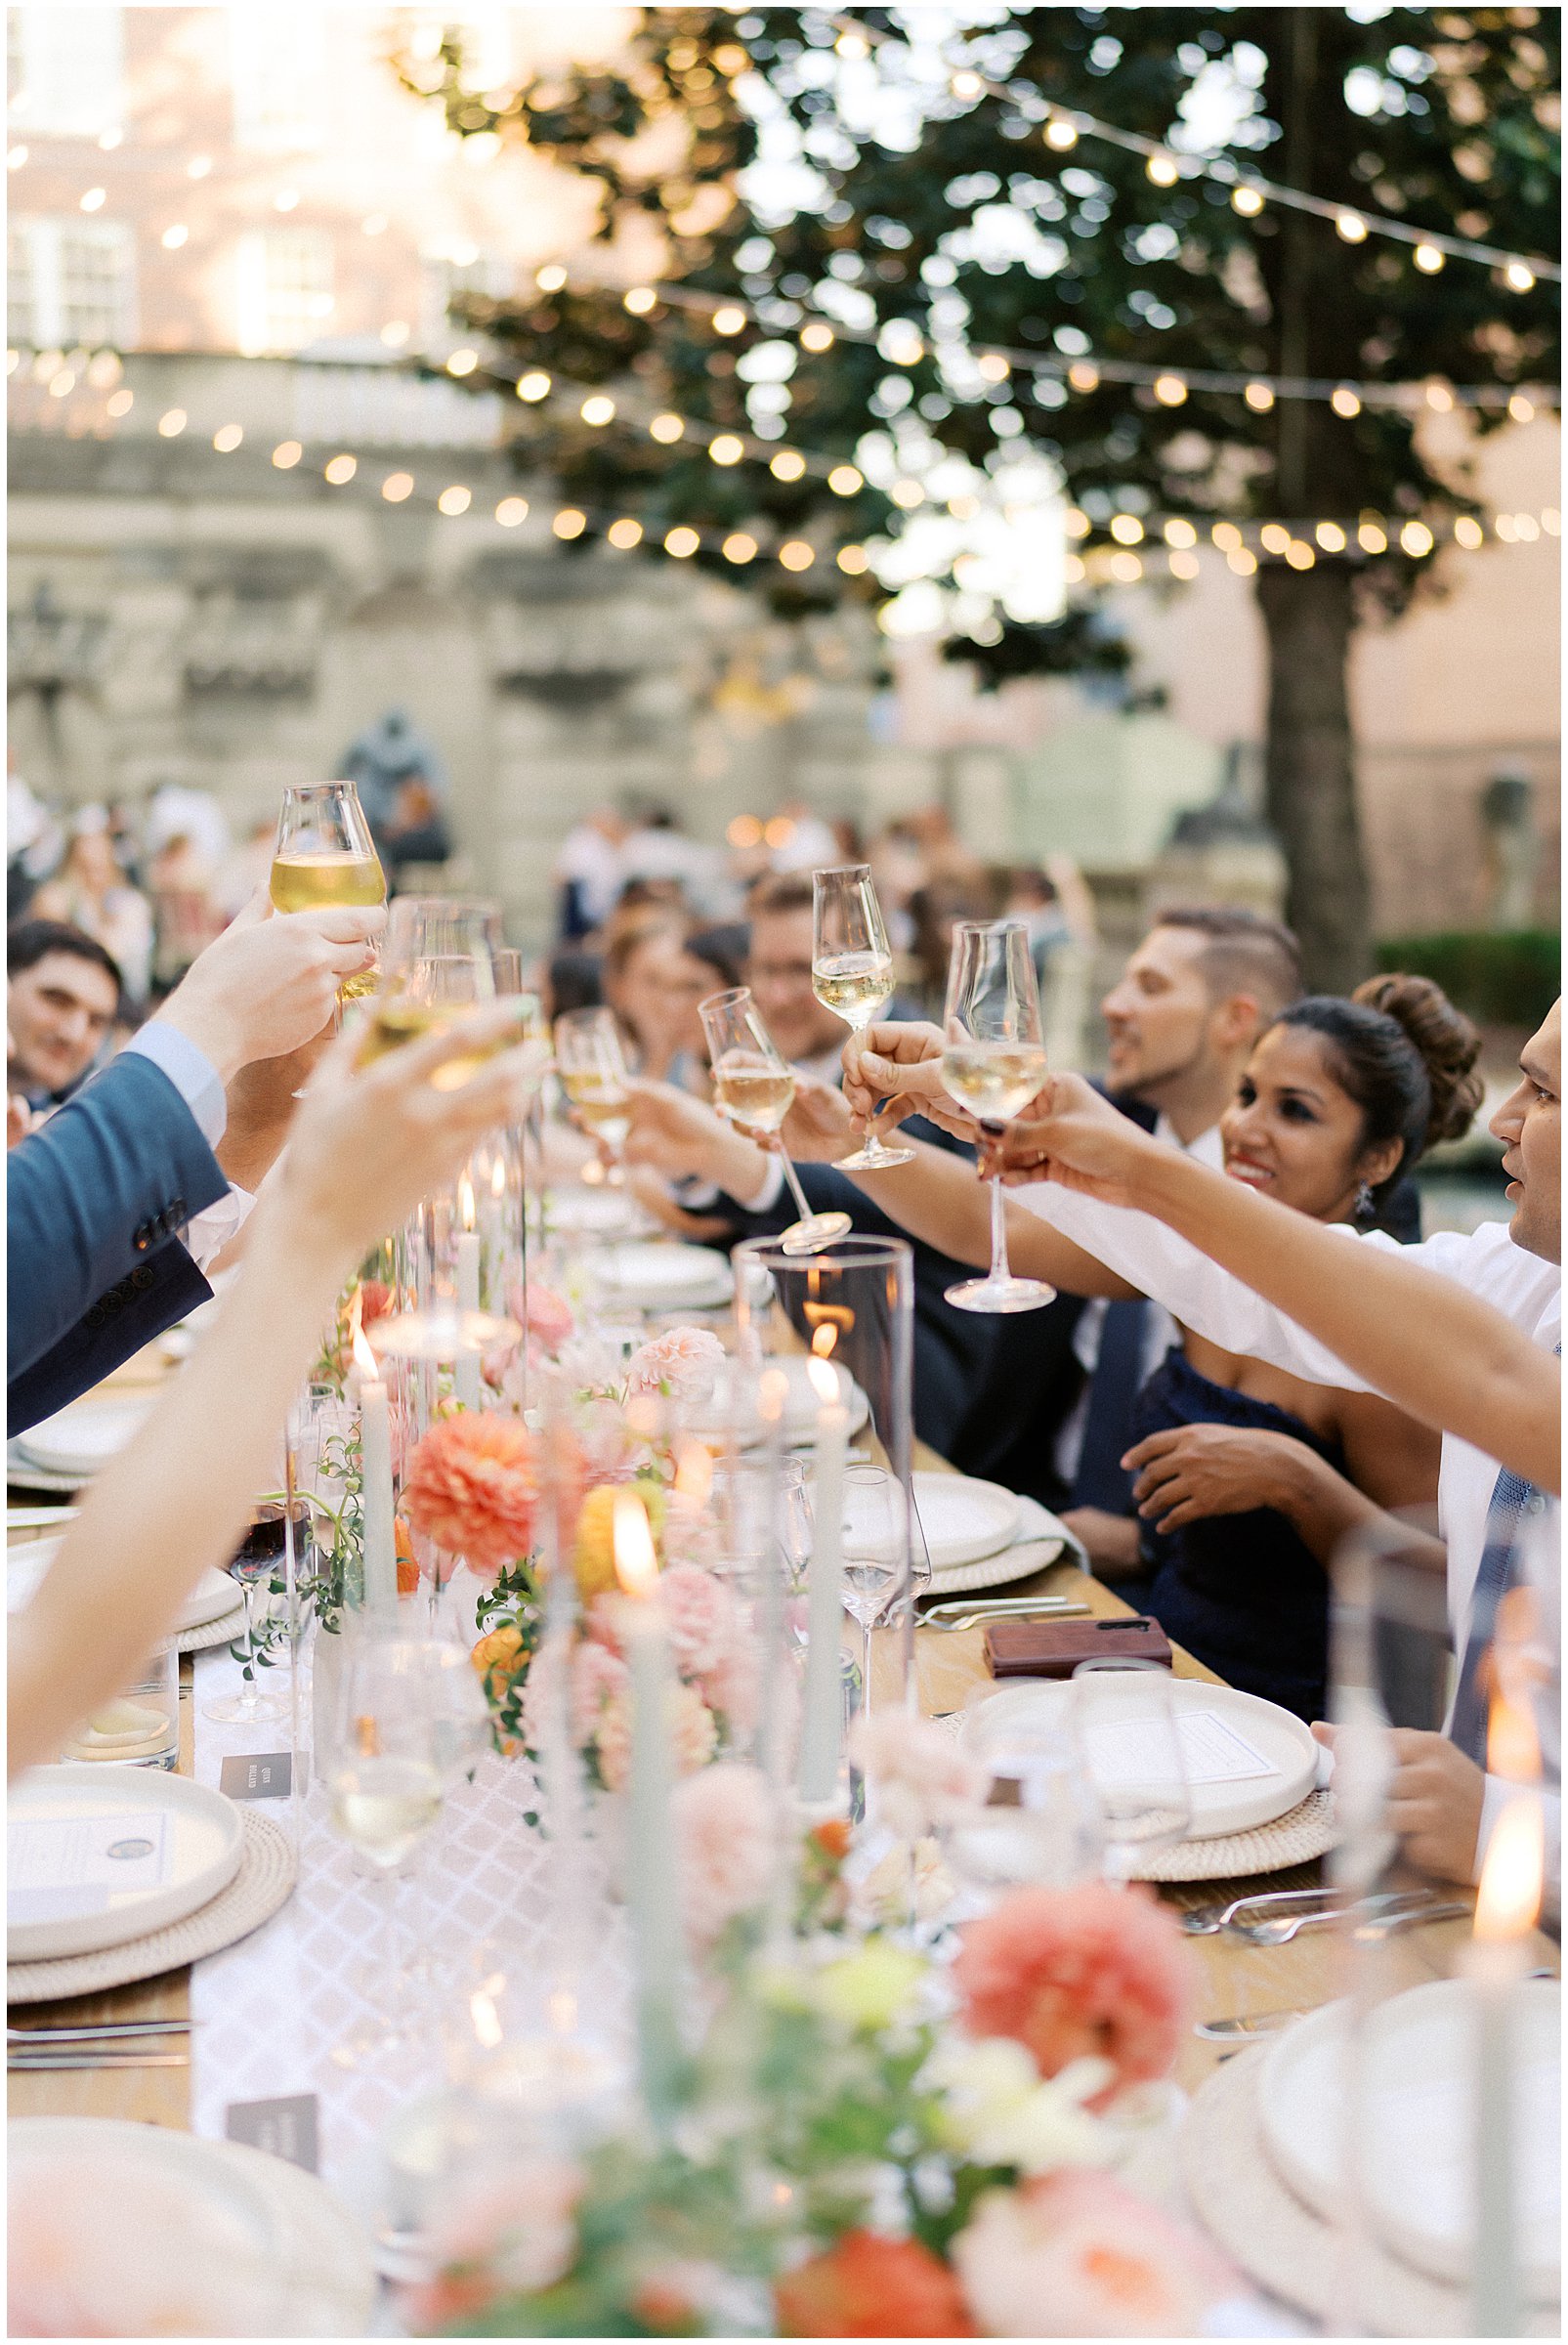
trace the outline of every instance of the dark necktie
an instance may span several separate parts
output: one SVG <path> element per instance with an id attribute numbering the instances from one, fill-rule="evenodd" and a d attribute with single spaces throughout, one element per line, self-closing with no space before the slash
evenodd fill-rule
<path id="1" fill-rule="evenodd" d="M 1132 1478 L 1119 1463 L 1130 1443 L 1132 1409 L 1142 1383 L 1143 1349 L 1149 1305 L 1145 1298 L 1110 1301 L 1106 1308 L 1097 1359 L 1091 1378 L 1081 1454 L 1071 1498 L 1072 1507 L 1093 1507 L 1121 1515 L 1129 1512 Z"/>
<path id="2" fill-rule="evenodd" d="M 1486 1543 L 1477 1575 L 1470 1625 L 1448 1737 L 1485 1769 L 1490 1689 L 1485 1682 L 1484 1661 L 1492 1643 L 1499 1603 L 1516 1579 L 1520 1557 L 1519 1529 L 1527 1512 L 1536 1513 L 1543 1498 L 1532 1484 L 1505 1469 L 1497 1477 L 1488 1511 Z"/>

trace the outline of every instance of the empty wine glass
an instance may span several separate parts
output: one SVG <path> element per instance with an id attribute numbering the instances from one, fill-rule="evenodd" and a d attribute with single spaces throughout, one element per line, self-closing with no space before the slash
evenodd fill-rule
<path id="1" fill-rule="evenodd" d="M 986 1132 L 998 1135 L 1039 1091 L 1048 1071 L 1043 1044 L 1038 981 L 1024 923 L 1015 921 L 958 923 L 954 930 L 944 1020 L 943 1086 L 955 1102 L 975 1116 Z M 981 1313 L 1015 1313 L 1038 1308 L 1052 1300 L 1056 1291 L 1042 1282 L 1012 1275 L 1007 1254 L 1005 1193 L 999 1178 L 991 1182 L 992 1263 L 988 1276 L 947 1289 L 945 1299 L 958 1308 Z"/>
<path id="2" fill-rule="evenodd" d="M 285 1501 L 261 1501 L 252 1506 L 250 1523 L 238 1546 L 227 1560 L 226 1568 L 240 1590 L 245 1611 L 246 1657 L 240 1692 L 219 1697 L 203 1705 L 203 1716 L 216 1724 L 246 1726 L 278 1720 L 285 1715 L 289 1706 L 281 1691 L 261 1686 L 254 1608 L 256 1593 L 263 1584 L 283 1588 L 290 1509 Z M 300 1501 L 292 1512 L 296 1550 L 303 1548 L 309 1532 L 309 1509 Z"/>
<path id="3" fill-rule="evenodd" d="M 869 865 L 817 870 L 813 874 L 814 916 L 812 985 L 817 999 L 858 1033 L 871 1024 L 894 992 L 893 959 Z M 871 1129 L 863 1147 L 838 1163 L 846 1171 L 879 1170 L 913 1161 L 914 1151 L 906 1145 L 886 1146 Z"/>
<path id="4" fill-rule="evenodd" d="M 942 1835 L 946 1858 L 981 1911 L 1008 1889 L 1034 1882 L 1063 1888 L 1097 1877 L 1102 1868 L 1103 1836 L 1098 1803 L 1081 1764 L 1071 1723 L 1072 1687 L 1049 1687 L 1050 1698 L 1025 1703 L 1012 1698 L 1018 1688 L 997 1689 L 987 1683 L 967 1699 L 960 1744 L 982 1763 L 993 1779 L 987 1803 L 954 1818 Z"/>
<path id="5" fill-rule="evenodd" d="M 777 1136 L 793 1101 L 796 1080 L 794 1069 L 781 1055 L 764 1027 L 748 988 L 737 988 L 706 998 L 699 1006 L 709 1053 L 718 1108 L 732 1121 Z M 851 1231 L 851 1215 L 841 1211 L 813 1213 L 789 1157 L 780 1140 L 776 1149 L 800 1218 L 784 1230 L 779 1241 L 785 1253 L 795 1255 L 816 1253 Z"/>
<path id="6" fill-rule="evenodd" d="M 555 1020 L 554 1038 L 557 1068 L 568 1098 L 581 1124 L 604 1144 L 611 1156 L 610 1179 L 619 1185 L 625 1178 L 624 1147 L 630 1131 L 629 1076 L 614 1016 L 608 1007 L 598 1006 L 566 1012 Z"/>
<path id="7" fill-rule="evenodd" d="M 843 1551 L 843 1604 L 862 1631 L 862 1710 L 869 1714 L 871 1682 L 871 1633 L 907 1586 L 909 1554 L 908 1509 L 904 1487 L 890 1470 L 870 1465 L 851 1465 L 845 1469 Z"/>
<path id="8" fill-rule="evenodd" d="M 1156 1663 L 1127 1656 L 1081 1662 L 1073 1674 L 1073 1728 L 1081 1766 L 1102 1812 L 1105 1877 L 1122 1882 L 1133 1879 L 1148 1858 L 1182 1842 L 1191 1824 L 1192 1809 L 1168 1670 Z"/>

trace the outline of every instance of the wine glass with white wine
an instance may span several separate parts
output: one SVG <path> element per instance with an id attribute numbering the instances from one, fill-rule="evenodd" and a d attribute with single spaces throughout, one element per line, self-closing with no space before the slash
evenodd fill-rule
<path id="1" fill-rule="evenodd" d="M 945 1090 L 992 1135 L 998 1135 L 1039 1091 L 1047 1076 L 1038 983 L 1025 925 L 1020 921 L 958 922 L 953 936 L 945 1012 L 941 1078 Z M 991 1183 L 992 1261 L 988 1276 L 947 1289 L 945 1299 L 958 1308 L 981 1313 L 1010 1314 L 1038 1308 L 1053 1300 L 1055 1290 L 1042 1282 L 1014 1276 L 1008 1262 L 1004 1190 L 999 1178 Z"/>
<path id="2" fill-rule="evenodd" d="M 698 1005 L 708 1047 L 718 1108 L 735 1124 L 777 1136 L 794 1099 L 796 1073 L 778 1050 L 761 1020 L 749 989 L 736 988 L 707 998 Z M 780 1140 L 776 1150 L 800 1217 L 782 1232 L 779 1242 L 786 1255 L 816 1253 L 851 1231 L 851 1215 L 841 1211 L 813 1213 L 790 1159 Z"/>
<path id="3" fill-rule="evenodd" d="M 817 870 L 813 874 L 814 912 L 812 985 L 816 998 L 857 1033 L 871 1025 L 894 992 L 893 957 L 869 865 Z M 871 1130 L 862 1148 L 838 1162 L 840 1169 L 853 1172 L 885 1169 L 914 1160 L 914 1150 L 905 1145 L 889 1147 Z"/>
<path id="4" fill-rule="evenodd" d="M 554 1021 L 555 1063 L 565 1093 L 582 1127 L 603 1143 L 610 1157 L 609 1179 L 616 1186 L 625 1178 L 624 1147 L 631 1129 L 630 1079 L 614 1012 L 604 1005 L 565 1012 Z"/>
<path id="5" fill-rule="evenodd" d="M 275 909 L 284 914 L 341 906 L 372 908 L 387 903 L 386 881 L 354 782 L 333 781 L 284 789 L 269 890 Z M 371 968 L 343 980 L 339 1000 L 360 999 L 376 989 L 376 972 Z"/>

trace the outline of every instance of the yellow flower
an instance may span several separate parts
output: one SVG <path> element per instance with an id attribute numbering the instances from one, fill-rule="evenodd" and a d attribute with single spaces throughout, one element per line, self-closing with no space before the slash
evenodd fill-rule
<path id="1" fill-rule="evenodd" d="M 615 1498 L 622 1485 L 606 1483 L 587 1490 L 578 1516 L 573 1555 L 574 1567 L 579 1593 L 585 1604 L 598 1595 L 614 1591 L 618 1587 L 614 1555 L 614 1514 Z M 651 1482 L 639 1480 L 634 1486 L 645 1504 L 657 1547 L 661 1539 L 665 1514 L 663 1490 Z"/>
<path id="2" fill-rule="evenodd" d="M 858 2029 L 878 2029 L 888 2025 L 905 2011 L 924 1978 L 926 1966 L 917 1956 L 885 1943 L 869 1942 L 855 1953 L 826 1966 L 815 1978 L 815 1998 L 820 2009 L 845 2025 Z"/>

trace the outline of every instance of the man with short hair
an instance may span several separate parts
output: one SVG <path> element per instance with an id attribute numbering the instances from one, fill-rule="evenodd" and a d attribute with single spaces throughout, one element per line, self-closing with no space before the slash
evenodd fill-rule
<path id="1" fill-rule="evenodd" d="M 836 1086 L 840 1078 L 840 1054 L 845 1039 L 845 1022 L 819 1002 L 813 990 L 814 893 L 811 872 L 786 872 L 762 878 L 746 900 L 751 938 L 744 974 L 763 1023 L 782 1054 L 801 1072 Z"/>
<path id="2" fill-rule="evenodd" d="M 95 939 L 65 921 L 35 919 L 21 922 L 7 934 L 8 1089 L 22 1096 L 31 1110 L 57 1106 L 78 1087 L 98 1059 L 113 1028 L 121 1003 L 121 973 L 111 955 Z"/>

